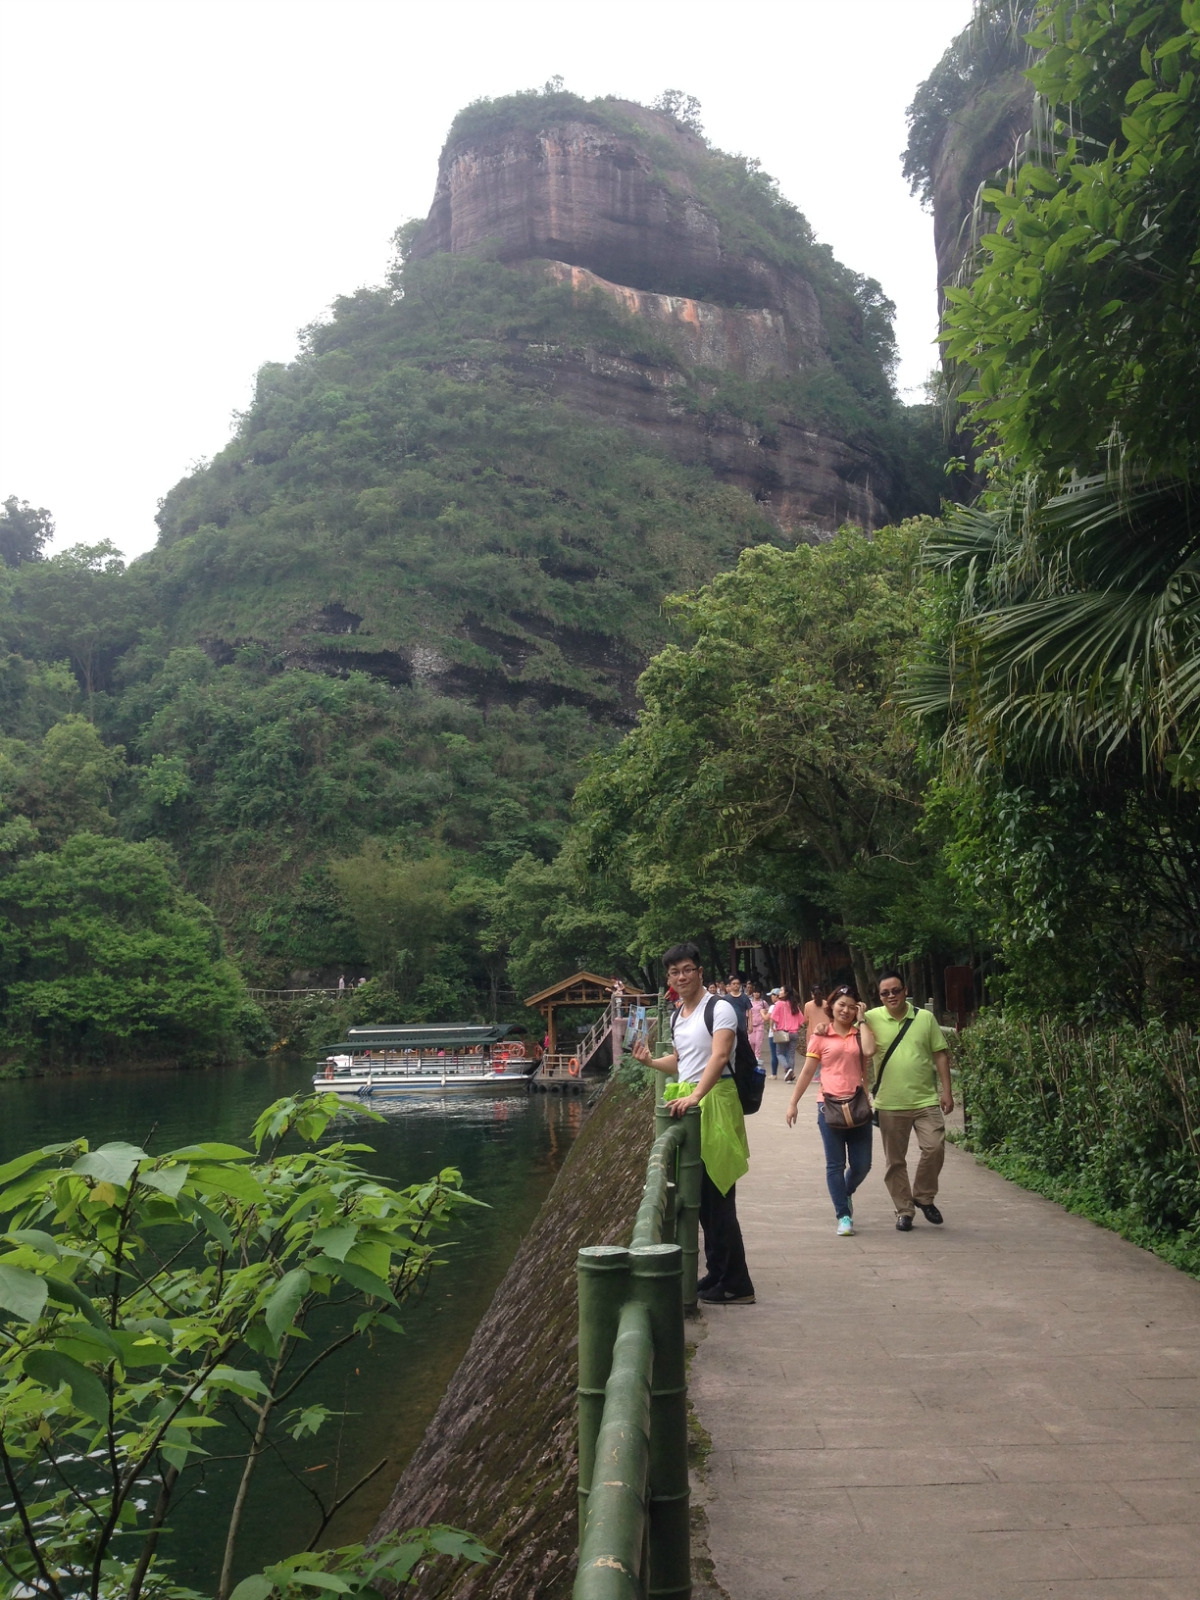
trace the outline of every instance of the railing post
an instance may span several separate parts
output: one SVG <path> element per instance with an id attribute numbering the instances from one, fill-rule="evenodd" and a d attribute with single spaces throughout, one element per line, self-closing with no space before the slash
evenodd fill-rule
<path id="1" fill-rule="evenodd" d="M 676 1243 L 632 1247 L 629 1253 L 633 1295 L 649 1312 L 654 1354 L 651 1384 L 648 1567 L 647 1600 L 689 1600 L 691 1593 L 690 1550 L 690 1497 L 687 1452 L 687 1410 L 683 1306 L 681 1289 L 682 1251 Z"/>
<path id="2" fill-rule="evenodd" d="M 596 1445 L 603 1416 L 605 1388 L 610 1375 L 620 1314 L 629 1289 L 629 1250 L 621 1246 L 596 1246 L 580 1248 L 577 1259 L 578 1305 L 578 1389 L 579 1446 L 578 1507 L 580 1538 L 585 1528 L 588 1496 L 593 1476 Z"/>
<path id="3" fill-rule="evenodd" d="M 622 1309 L 605 1399 L 602 1428 L 597 1439 L 587 1519 L 581 1526 L 580 1556 L 574 1594 L 587 1600 L 646 1600 L 651 1389 L 654 1352 L 649 1311 L 640 1301 L 630 1300 Z"/>
<path id="4" fill-rule="evenodd" d="M 675 1237 L 682 1249 L 682 1305 L 689 1310 L 695 1309 L 697 1302 L 700 1197 L 703 1168 L 701 1153 L 701 1110 L 696 1108 L 685 1113 L 682 1119 L 684 1132 L 677 1156 L 675 1204 L 676 1214 Z"/>

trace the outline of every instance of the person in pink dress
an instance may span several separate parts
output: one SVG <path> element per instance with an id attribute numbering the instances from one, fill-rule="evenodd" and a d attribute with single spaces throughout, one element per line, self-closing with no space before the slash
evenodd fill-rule
<path id="1" fill-rule="evenodd" d="M 765 1033 L 770 1014 L 770 1008 L 764 997 L 761 985 L 753 982 L 750 986 L 750 1010 L 748 1024 L 748 1037 L 757 1058 L 762 1063 Z"/>

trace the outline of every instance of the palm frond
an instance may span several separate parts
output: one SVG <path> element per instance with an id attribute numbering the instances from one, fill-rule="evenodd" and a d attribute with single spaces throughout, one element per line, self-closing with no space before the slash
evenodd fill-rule
<path id="1" fill-rule="evenodd" d="M 1187 754 L 1200 738 L 1200 522 L 1189 486 L 1176 482 L 1142 482 L 1099 477 L 1076 482 L 1041 504 L 1034 485 L 1023 484 L 1003 507 L 977 507 L 955 514 L 926 547 L 925 562 L 944 571 L 957 585 L 959 615 L 945 663 L 927 662 L 911 672 L 901 697 L 916 717 L 945 723 L 947 742 L 1005 757 L 1016 752 L 1061 762 L 1107 763 L 1118 750 L 1137 748 L 1145 771 L 1159 770 L 1167 756 Z"/>

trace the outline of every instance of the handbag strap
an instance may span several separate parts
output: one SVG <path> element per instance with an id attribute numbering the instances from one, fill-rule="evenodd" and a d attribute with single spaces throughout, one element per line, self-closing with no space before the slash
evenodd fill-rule
<path id="1" fill-rule="evenodd" d="M 873 1095 L 877 1095 L 884 1071 L 892 1055 L 916 1019 L 915 1013 L 907 1017 L 886 1051 L 872 1090 Z"/>

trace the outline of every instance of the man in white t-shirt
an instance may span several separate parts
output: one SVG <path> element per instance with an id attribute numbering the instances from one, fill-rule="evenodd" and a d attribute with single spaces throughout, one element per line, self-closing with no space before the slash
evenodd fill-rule
<path id="1" fill-rule="evenodd" d="M 700 1221 L 704 1236 L 706 1275 L 699 1280 L 699 1299 L 706 1304 L 753 1304 L 755 1299 L 736 1211 L 735 1181 L 748 1170 L 748 1153 L 743 1116 L 733 1076 L 732 1057 L 738 1022 L 737 1012 L 727 999 L 716 997 L 712 1002 L 711 1031 L 706 1014 L 710 999 L 705 987 L 699 949 L 692 942 L 673 946 L 662 957 L 668 981 L 681 1000 L 674 1016 L 670 1051 L 656 1058 L 640 1040 L 632 1052 L 641 1062 L 679 1078 L 669 1109 L 675 1117 L 697 1105 L 701 1110 L 701 1154 L 704 1167 L 701 1184 Z"/>

